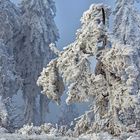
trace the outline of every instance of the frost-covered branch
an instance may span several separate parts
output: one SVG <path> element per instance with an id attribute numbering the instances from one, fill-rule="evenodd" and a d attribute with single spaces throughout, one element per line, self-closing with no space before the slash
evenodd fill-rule
<path id="1" fill-rule="evenodd" d="M 84 13 L 83 17 L 81 19 L 82 25 L 81 29 L 77 31 L 77 37 L 76 41 L 68 46 L 65 50 L 61 52 L 61 54 L 58 58 L 54 60 L 49 63 L 47 68 L 43 70 L 40 77 L 39 78 L 37 84 L 43 87 L 43 93 L 47 95 L 49 98 L 53 99 L 57 98 L 59 103 L 62 92 L 61 88 L 60 90 L 59 88 L 55 93 L 50 91 L 56 91 L 54 90 L 58 88 L 57 87 L 58 80 L 55 79 L 56 81 L 50 79 L 51 75 L 52 77 L 52 71 L 59 74 L 56 75 L 61 75 L 63 79 L 63 81 L 69 88 L 68 93 L 68 97 L 67 102 L 72 102 L 72 100 L 75 100 L 82 101 L 86 99 L 86 94 L 89 92 L 87 91 L 91 81 L 90 78 L 91 77 L 89 61 L 88 62 L 88 57 L 92 55 L 95 55 L 105 47 L 103 43 L 106 35 L 106 26 L 103 25 L 102 18 L 102 8 L 104 8 L 107 16 L 107 18 L 109 14 L 109 10 L 108 8 L 103 6 L 104 5 L 92 5 L 88 11 Z M 45 82 L 46 79 L 49 82 Z M 61 91 L 61 94 L 58 92 Z M 51 87 L 50 89 L 50 85 L 52 85 Z M 78 95 L 80 94 L 81 96 Z"/>

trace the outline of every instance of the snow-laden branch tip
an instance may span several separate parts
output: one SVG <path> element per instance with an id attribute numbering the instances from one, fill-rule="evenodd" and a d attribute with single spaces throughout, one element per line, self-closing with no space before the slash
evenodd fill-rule
<path id="1" fill-rule="evenodd" d="M 56 44 L 52 43 L 49 45 L 49 46 L 52 51 L 58 56 L 60 55 L 60 50 L 57 49 Z"/>

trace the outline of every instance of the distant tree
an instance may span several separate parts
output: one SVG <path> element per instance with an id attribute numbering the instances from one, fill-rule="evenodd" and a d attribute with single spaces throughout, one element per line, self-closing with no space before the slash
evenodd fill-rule
<path id="1" fill-rule="evenodd" d="M 40 89 L 37 87 L 36 82 L 41 71 L 44 66 L 55 56 L 48 46 L 52 42 L 58 41 L 57 40 L 59 35 L 54 20 L 56 9 L 53 0 L 22 0 L 21 5 L 21 15 L 22 13 L 21 19 L 22 23 L 21 30 L 22 28 L 21 34 L 19 38 L 19 42 L 16 47 L 15 45 L 14 52 L 16 62 L 16 66 L 17 70 L 20 74 L 23 80 L 23 95 L 25 102 L 25 114 L 24 118 L 26 123 L 41 123 L 45 122 L 46 114 L 48 107 L 49 102 L 48 98 L 41 94 L 40 93 Z M 37 111 L 37 100 L 41 100 L 39 102 L 39 114 Z M 38 118 L 37 117 L 40 116 L 40 122 Z"/>
<path id="2" fill-rule="evenodd" d="M 15 62 L 13 54 L 13 49 L 16 41 L 16 37 L 19 35 L 21 30 L 20 25 L 20 18 L 19 20 L 20 13 L 17 7 L 8 0 L 1 0 L 0 3 L 0 45 L 0 94 L 1 98 L 0 101 L 4 102 L 2 101 L 9 99 L 7 98 L 12 99 L 13 96 L 16 95 L 22 84 L 21 78 L 20 77 L 16 71 L 15 66 Z M 10 103 L 6 103 L 5 106 L 7 113 L 7 117 L 11 124 L 11 118 L 15 118 L 11 113 L 12 108 L 11 107 L 9 107 L 13 105 Z M 15 115 L 17 118 L 18 114 L 17 116 Z"/>
<path id="3" fill-rule="evenodd" d="M 116 0 L 116 7 L 114 13 L 115 17 L 114 22 L 114 26 L 113 33 L 117 39 L 118 39 L 122 42 L 121 43 L 129 45 L 138 46 L 140 45 L 140 40 L 139 42 L 140 34 L 140 15 L 138 11 L 135 6 L 135 2 L 139 2 L 139 0 Z"/>

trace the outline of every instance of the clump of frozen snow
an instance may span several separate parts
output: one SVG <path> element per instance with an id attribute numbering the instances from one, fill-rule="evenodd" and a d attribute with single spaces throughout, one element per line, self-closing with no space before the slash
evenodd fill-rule
<path id="1" fill-rule="evenodd" d="M 34 126 L 33 124 L 29 125 L 25 125 L 20 129 L 16 131 L 16 134 L 27 135 L 45 135 L 57 137 L 64 136 L 73 136 L 73 132 L 72 131 L 67 129 L 67 126 L 59 126 L 57 125 L 55 126 L 49 123 L 48 124 L 46 123 L 40 126 Z"/>

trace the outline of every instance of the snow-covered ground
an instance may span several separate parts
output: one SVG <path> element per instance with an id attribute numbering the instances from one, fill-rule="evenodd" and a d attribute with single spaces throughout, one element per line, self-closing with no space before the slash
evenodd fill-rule
<path id="1" fill-rule="evenodd" d="M 50 140 L 58 139 L 56 140 L 61 139 L 63 138 L 56 138 L 49 136 L 45 135 L 37 136 L 36 135 L 30 136 L 24 135 L 10 134 L 3 134 L 0 136 L 0 140 L 16 140 L 14 139 L 19 140 L 32 140 L 30 139 L 35 140 L 47 140 L 45 139 Z M 64 138 L 64 140 L 68 139 L 66 138 Z"/>
<path id="2" fill-rule="evenodd" d="M 65 137 L 57 137 L 45 135 L 33 135 L 29 136 L 25 135 L 13 134 L 0 134 L 0 140 L 91 140 L 87 138 L 79 138 Z"/>
<path id="3" fill-rule="evenodd" d="M 49 135 L 29 135 L 31 136 L 27 135 L 13 134 L 6 134 L 2 133 L 4 134 L 0 134 L 0 140 L 140 140 L 140 138 L 139 134 L 133 134 L 127 133 L 129 134 L 123 134 L 119 137 L 113 137 L 107 133 L 94 134 L 82 136 L 78 138 L 68 137 L 57 137 Z"/>

